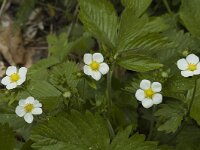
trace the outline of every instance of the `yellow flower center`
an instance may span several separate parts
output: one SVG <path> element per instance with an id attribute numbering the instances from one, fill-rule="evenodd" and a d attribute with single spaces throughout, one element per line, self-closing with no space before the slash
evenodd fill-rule
<path id="1" fill-rule="evenodd" d="M 19 74 L 17 73 L 15 73 L 11 75 L 10 78 L 12 82 L 15 82 L 19 80 L 20 78 Z"/>
<path id="2" fill-rule="evenodd" d="M 98 62 L 94 61 L 93 61 L 92 62 L 90 65 L 91 69 L 95 71 L 98 71 L 99 69 L 100 64 Z"/>
<path id="3" fill-rule="evenodd" d="M 146 97 L 148 98 L 152 98 L 152 96 L 156 93 L 150 88 L 144 91 Z"/>
<path id="4" fill-rule="evenodd" d="M 27 113 L 31 112 L 32 111 L 34 107 L 33 108 L 33 104 L 27 104 L 24 108 Z"/>
<path id="5" fill-rule="evenodd" d="M 193 71 L 197 70 L 197 65 L 193 64 L 189 64 L 188 66 L 188 70 Z"/>

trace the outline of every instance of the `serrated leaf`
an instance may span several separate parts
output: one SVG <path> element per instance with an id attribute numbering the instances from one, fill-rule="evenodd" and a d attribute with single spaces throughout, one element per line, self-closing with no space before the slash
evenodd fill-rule
<path id="1" fill-rule="evenodd" d="M 7 125 L 9 124 L 2 125 L 1 123 L 0 126 L 0 148 L 4 150 L 13 150 L 15 146 L 15 139 L 13 130 Z"/>
<path id="2" fill-rule="evenodd" d="M 128 7 L 132 8 L 137 15 L 138 16 L 139 16 L 144 13 L 149 6 L 151 4 L 152 0 L 121 0 L 122 4 L 126 7 Z"/>
<path id="3" fill-rule="evenodd" d="M 190 1 L 186 0 L 182 0 L 182 2 L 179 14 L 180 14 L 181 19 L 182 19 L 184 24 L 189 31 L 194 35 L 200 37 L 200 27 L 199 29 L 200 23 L 200 1 L 198 0 L 194 0 Z"/>
<path id="4" fill-rule="evenodd" d="M 197 83 L 196 88 L 196 89 L 193 102 L 191 107 L 190 114 L 191 117 L 196 120 L 199 125 L 200 125 L 200 115 L 199 117 L 200 109 L 200 79 L 198 79 L 196 85 Z"/>
<path id="5" fill-rule="evenodd" d="M 151 150 L 155 150 L 158 145 L 154 142 L 144 142 L 145 138 L 143 135 L 135 134 L 132 136 L 130 135 L 132 128 L 128 127 L 125 131 L 120 131 L 110 145 L 110 140 L 107 127 L 103 118 L 98 115 L 94 115 L 90 112 L 86 112 L 86 114 L 81 114 L 76 111 L 72 111 L 70 115 L 66 114 L 61 114 L 55 117 L 50 118 L 47 122 L 38 124 L 33 130 L 31 138 L 35 143 L 31 147 L 43 150 L 48 150 L 56 148 L 56 149 L 61 150 L 67 149 L 72 150 L 76 149 L 77 150 L 86 150 L 90 149 L 101 150 L 120 150 L 125 148 L 127 150 L 142 150 L 146 149 Z"/>
<path id="6" fill-rule="evenodd" d="M 155 61 L 155 59 L 149 57 L 144 55 L 132 54 L 130 56 L 126 56 L 119 58 L 118 62 L 117 63 L 122 67 L 128 70 L 130 70 L 138 72 L 144 72 L 157 69 L 163 66 L 163 65 Z"/>
<path id="7" fill-rule="evenodd" d="M 183 105 L 179 102 L 172 100 L 174 101 L 171 101 L 166 104 L 161 104 L 159 109 L 156 111 L 154 115 L 158 117 L 159 117 L 157 125 L 158 127 L 158 131 L 165 131 L 167 133 L 171 133 L 169 132 L 175 133 L 179 126 L 180 126 L 184 116 L 186 114 L 186 110 Z"/>
<path id="8" fill-rule="evenodd" d="M 107 0 L 79 0 L 80 10 L 79 17 L 87 31 L 89 31 L 93 36 L 106 45 L 110 48 L 112 48 L 115 46 L 117 30 L 118 26 L 118 21 L 116 13 L 114 8 L 112 4 Z"/>

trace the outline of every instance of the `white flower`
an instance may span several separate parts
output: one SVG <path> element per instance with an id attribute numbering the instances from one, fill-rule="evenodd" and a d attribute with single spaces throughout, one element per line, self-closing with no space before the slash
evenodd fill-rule
<path id="1" fill-rule="evenodd" d="M 177 61 L 177 65 L 180 70 L 182 70 L 181 73 L 182 76 L 185 77 L 189 77 L 195 75 L 199 75 L 200 73 L 200 66 L 199 57 L 194 54 L 191 54 L 187 56 L 185 60 L 185 58 L 183 58 Z"/>
<path id="2" fill-rule="evenodd" d="M 18 71 L 17 68 L 14 66 L 9 66 L 6 71 L 6 75 L 8 75 L 2 79 L 1 82 L 4 86 L 5 85 L 8 90 L 16 88 L 19 84 L 20 85 L 25 82 L 26 78 L 27 68 L 23 67 L 21 67 Z"/>
<path id="3" fill-rule="evenodd" d="M 38 115 L 42 114 L 42 104 L 37 100 L 32 97 L 28 97 L 28 98 L 20 100 L 19 103 L 19 105 L 17 106 L 15 111 L 18 116 L 20 117 L 24 117 L 24 120 L 28 123 L 32 123 L 33 119 L 33 115 Z"/>
<path id="4" fill-rule="evenodd" d="M 104 61 L 104 58 L 101 53 L 94 53 L 93 55 L 88 53 L 84 54 L 84 59 L 83 57 L 84 61 L 85 65 L 84 64 L 83 70 L 85 74 L 90 76 L 96 80 L 99 81 L 103 73 L 103 75 L 104 75 L 108 73 L 109 69 L 109 67 L 106 63 L 102 62 Z"/>
<path id="5" fill-rule="evenodd" d="M 143 107 L 148 108 L 149 108 L 154 104 L 159 104 L 161 103 L 163 98 L 161 94 L 158 92 L 161 92 L 162 88 L 162 87 L 161 83 L 157 82 L 153 82 L 152 84 L 149 80 L 142 80 L 140 84 L 140 88 L 142 89 L 139 89 L 136 91 L 135 96 L 137 100 L 142 102 Z"/>

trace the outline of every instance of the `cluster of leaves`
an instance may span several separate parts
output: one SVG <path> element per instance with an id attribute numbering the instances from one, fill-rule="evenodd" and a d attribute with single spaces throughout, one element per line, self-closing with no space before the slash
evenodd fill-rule
<path id="1" fill-rule="evenodd" d="M 72 150 L 133 150 L 131 149 L 141 150 L 146 149 L 151 150 L 169 150 L 174 149 L 179 150 L 184 149 L 198 150 L 200 147 L 199 143 L 200 135 L 199 124 L 200 126 L 200 97 L 199 93 L 200 89 L 200 81 L 198 77 L 186 78 L 181 77 L 176 65 L 177 60 L 191 53 L 199 54 L 200 50 L 200 16 L 200 0 L 185 0 L 152 2 L 152 0 L 124 0 L 111 2 L 111 0 L 80 0 L 75 3 L 79 9 L 78 20 L 72 22 L 73 29 L 66 33 L 64 29 L 61 29 L 58 34 L 49 34 L 47 38 L 49 49 L 47 58 L 40 61 L 35 64 L 28 70 L 27 79 L 23 86 L 10 91 L 0 90 L 0 147 L 6 150 L 19 149 L 38 149 L 45 150 L 54 149 L 63 150 L 67 149 Z M 83 62 L 82 58 L 84 53 L 88 52 L 95 53 L 90 49 L 97 49 L 105 56 L 105 60 L 109 65 L 111 70 L 107 77 L 112 74 L 112 91 L 110 94 L 106 84 L 105 75 L 101 80 L 97 82 L 85 75 L 82 70 Z M 142 79 L 146 79 L 162 83 L 163 87 L 162 93 L 164 97 L 162 104 L 158 106 L 156 110 L 145 109 L 138 103 L 134 96 L 139 84 Z M 31 95 L 39 100 L 43 105 L 43 114 L 35 119 L 34 123 L 30 125 L 26 124 L 22 118 L 18 118 L 14 111 L 20 99 L 26 98 Z M 26 1 L 21 6 L 16 23 L 25 21 L 25 15 L 37 4 L 37 0 L 31 0 L 30 2 Z M 68 10 L 73 1 L 65 0 L 64 5 Z M 158 8 L 162 8 L 166 6 L 168 12 L 160 12 Z M 110 109 L 110 98 L 113 101 Z M 152 131 L 152 124 L 155 125 Z"/>

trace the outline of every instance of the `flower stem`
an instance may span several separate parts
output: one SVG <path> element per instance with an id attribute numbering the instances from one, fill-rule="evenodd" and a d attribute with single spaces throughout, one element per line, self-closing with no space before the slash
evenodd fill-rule
<path id="1" fill-rule="evenodd" d="M 107 75 L 107 94 L 108 108 L 108 112 L 110 117 L 112 110 L 112 95 L 111 97 L 112 88 L 111 83 L 112 85 L 112 70 L 110 70 Z"/>
<path id="2" fill-rule="evenodd" d="M 155 121 L 154 117 L 152 120 L 151 118 L 150 124 L 150 128 L 149 133 L 147 137 L 147 140 L 151 140 L 153 132 Z M 152 111 L 152 117 L 153 115 L 156 110 L 156 106 L 154 104 Z"/>
<path id="3" fill-rule="evenodd" d="M 168 0 L 163 0 L 163 2 L 169 14 L 173 14 L 171 9 L 167 1 Z"/>

